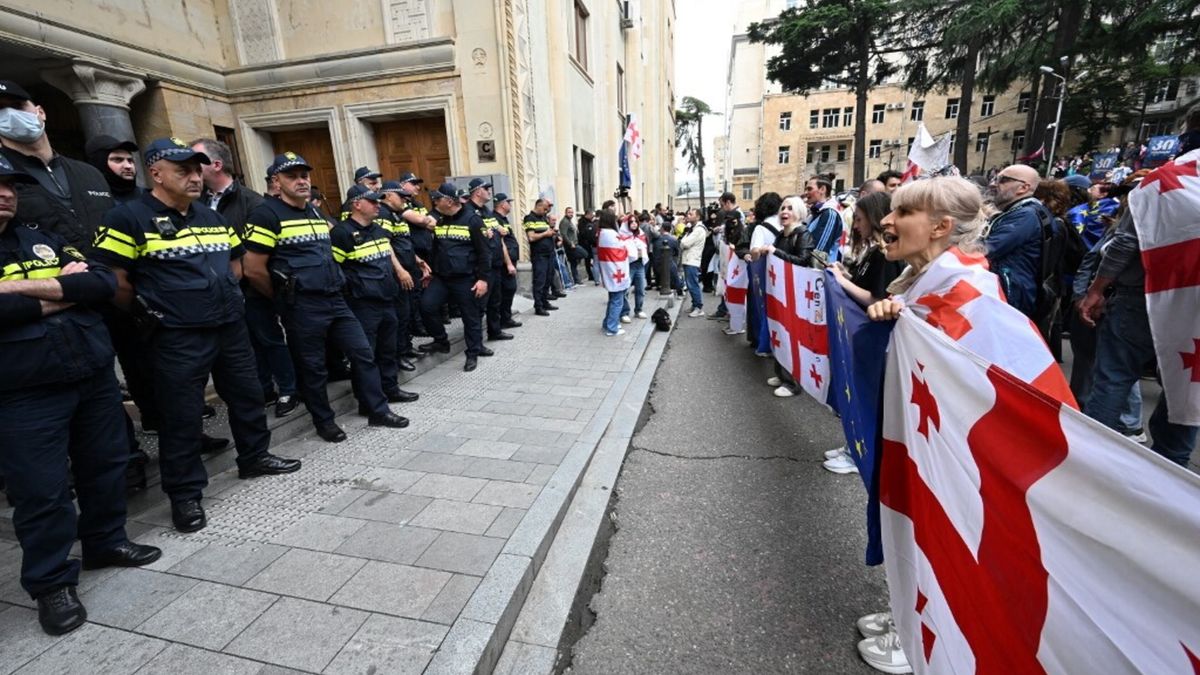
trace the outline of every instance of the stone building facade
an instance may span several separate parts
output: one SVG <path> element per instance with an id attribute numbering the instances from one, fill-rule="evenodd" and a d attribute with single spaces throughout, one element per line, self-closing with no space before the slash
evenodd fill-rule
<path id="1" fill-rule="evenodd" d="M 667 0 L 346 0 L 331 2 L 315 0 L 55 0 L 3 0 L 0 4 L 0 77 L 19 81 L 48 112 L 48 131 L 59 153 L 80 156 L 86 139 L 100 132 L 145 143 L 156 137 L 216 137 L 236 148 L 238 168 L 248 186 L 262 190 L 266 167 L 277 152 L 295 150 L 316 166 L 314 182 L 328 194 L 343 194 L 357 166 L 377 167 L 389 178 L 409 169 L 434 185 L 449 177 L 494 176 L 498 187 L 515 197 L 517 210 L 527 209 L 538 195 L 552 190 L 558 205 L 597 206 L 616 189 L 625 114 L 635 114 L 645 143 L 642 157 L 633 163 L 633 198 L 638 202 L 666 201 L 673 191 L 673 1 Z"/>

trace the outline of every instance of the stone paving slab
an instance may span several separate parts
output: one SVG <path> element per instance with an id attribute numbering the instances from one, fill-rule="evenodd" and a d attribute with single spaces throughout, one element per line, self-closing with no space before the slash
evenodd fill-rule
<path id="1" fill-rule="evenodd" d="M 419 401 L 393 407 L 413 422 L 404 430 L 373 429 L 354 413 L 338 417 L 350 438 L 342 444 L 326 444 L 307 431 L 274 445 L 274 453 L 304 459 L 304 468 L 295 474 L 244 481 L 210 461 L 211 480 L 205 499 L 210 526 L 192 535 L 173 531 L 165 497 L 154 488 L 130 504 L 130 536 L 163 549 L 165 557 L 149 568 L 86 572 L 79 591 L 89 611 L 90 623 L 71 635 L 53 639 L 40 633 L 30 601 L 18 587 L 19 550 L 0 527 L 0 672 L 172 673 L 462 673 L 491 671 L 592 453 L 611 424 L 655 333 L 647 321 L 636 321 L 621 338 L 604 338 L 598 326 L 605 295 L 591 285 L 573 293 L 550 318 L 527 316 L 514 341 L 493 344 L 498 354 L 463 374 L 461 354 L 431 365 L 404 386 L 423 395 Z M 527 662 L 541 662 L 546 656 L 532 644 L 504 664 L 509 672 Z"/>

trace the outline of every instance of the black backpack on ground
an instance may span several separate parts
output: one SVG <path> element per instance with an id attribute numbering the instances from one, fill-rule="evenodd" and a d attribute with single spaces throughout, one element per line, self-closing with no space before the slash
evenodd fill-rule
<path id="1" fill-rule="evenodd" d="M 651 319 L 659 331 L 668 332 L 671 328 L 671 319 L 669 314 L 664 308 L 660 308 L 651 314 Z"/>

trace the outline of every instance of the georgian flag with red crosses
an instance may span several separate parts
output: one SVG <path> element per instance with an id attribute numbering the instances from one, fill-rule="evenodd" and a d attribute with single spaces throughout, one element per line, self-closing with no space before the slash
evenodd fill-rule
<path id="1" fill-rule="evenodd" d="M 724 298 L 730 321 L 729 326 L 732 331 L 744 331 L 746 327 L 747 300 L 749 289 L 749 270 L 746 262 L 737 256 L 733 245 L 722 244 L 722 253 L 727 256 L 727 261 L 724 283 Z"/>
<path id="2" fill-rule="evenodd" d="M 789 372 L 798 384 L 819 402 L 827 404 L 830 379 L 829 346 L 823 271 L 798 266 L 772 254 L 768 259 L 766 275 L 766 309 L 770 342 L 773 354 L 780 365 Z"/>
<path id="3" fill-rule="evenodd" d="M 891 609 L 905 654 L 916 673 L 1052 674 L 1200 674 L 1200 535 L 1200 478 L 1079 413 L 1068 401 L 1039 389 L 953 338 L 951 332 L 905 310 L 892 333 L 885 381 L 882 454 L 879 475 L 882 535 Z"/>
<path id="4" fill-rule="evenodd" d="M 1157 168 L 1142 180 L 1128 198 L 1139 240 L 1144 268 L 1147 309 L 1171 423 L 1200 426 L 1200 169 L 1200 150 L 1194 150 Z"/>

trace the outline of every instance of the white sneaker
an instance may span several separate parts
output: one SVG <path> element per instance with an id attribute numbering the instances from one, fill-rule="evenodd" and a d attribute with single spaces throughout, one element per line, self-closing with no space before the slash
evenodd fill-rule
<path id="1" fill-rule="evenodd" d="M 857 647 L 861 657 L 868 665 L 877 670 L 886 673 L 900 675 L 914 672 L 911 667 L 901 647 L 898 634 L 893 630 L 883 635 L 866 638 L 858 643 Z"/>
<path id="2" fill-rule="evenodd" d="M 727 328 L 723 330 L 724 334 L 729 335 L 737 335 L 744 334 L 746 330 L 735 330 L 731 328 Z"/>
<path id="3" fill-rule="evenodd" d="M 609 337 L 619 336 L 627 333 L 623 328 L 619 329 L 615 332 L 606 332 L 605 335 Z"/>
<path id="4" fill-rule="evenodd" d="M 846 445 L 838 448 L 826 451 L 824 455 L 826 459 L 833 459 L 844 454 L 849 451 Z"/>
<path id="5" fill-rule="evenodd" d="M 1137 443 L 1145 443 L 1148 441 L 1148 437 L 1144 428 L 1140 428 L 1136 430 L 1124 432 L 1125 437 Z"/>
<path id="6" fill-rule="evenodd" d="M 691 311 L 688 316 L 691 318 L 697 318 L 707 316 L 703 309 L 698 309 L 698 308 Z"/>
<path id="7" fill-rule="evenodd" d="M 630 324 L 631 320 L 629 316 L 628 315 L 624 315 L 620 317 L 620 322 L 624 324 Z"/>
<path id="8" fill-rule="evenodd" d="M 836 474 L 842 474 L 859 473 L 858 467 L 848 455 L 843 453 L 834 458 L 828 459 L 821 465 L 826 469 Z"/>
<path id="9" fill-rule="evenodd" d="M 892 616 L 890 612 L 879 612 L 866 615 L 857 620 L 856 625 L 861 635 L 866 638 L 884 635 L 892 630 L 891 625 Z"/>
<path id="10" fill-rule="evenodd" d="M 773 376 L 767 379 L 767 384 L 772 387 L 778 387 L 782 385 L 782 381 L 779 377 Z"/>
<path id="11" fill-rule="evenodd" d="M 773 352 L 759 352 L 755 351 L 755 356 L 762 358 L 773 358 Z"/>
<path id="12" fill-rule="evenodd" d="M 796 394 L 792 390 L 784 386 L 780 386 L 775 389 L 773 393 L 776 397 L 785 398 L 794 396 Z"/>
<path id="13" fill-rule="evenodd" d="M 643 319 L 647 319 L 648 315 L 643 311 L 640 311 L 635 314 L 636 318 Z"/>

